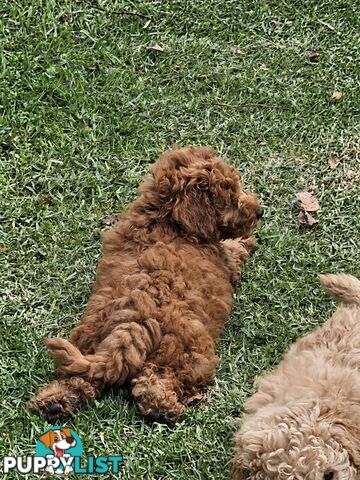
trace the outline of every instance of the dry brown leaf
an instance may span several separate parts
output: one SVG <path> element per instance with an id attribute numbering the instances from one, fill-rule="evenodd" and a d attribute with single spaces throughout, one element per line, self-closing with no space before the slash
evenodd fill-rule
<path id="1" fill-rule="evenodd" d="M 204 394 L 203 394 L 199 391 L 197 391 L 192 394 L 191 394 L 187 397 L 186 397 L 182 400 L 185 405 L 189 405 L 191 403 L 196 401 L 200 401 L 204 398 Z"/>
<path id="2" fill-rule="evenodd" d="M 336 155 L 335 154 L 331 154 L 328 163 L 330 168 L 333 169 L 334 169 L 339 165 L 340 161 Z"/>
<path id="3" fill-rule="evenodd" d="M 246 56 L 246 52 L 244 52 L 244 51 L 240 49 L 236 49 L 234 53 L 237 56 L 242 57 Z"/>
<path id="4" fill-rule="evenodd" d="M 261 64 L 259 68 L 262 70 L 268 70 L 268 66 L 265 64 Z"/>
<path id="5" fill-rule="evenodd" d="M 315 196 L 310 193 L 306 191 L 303 191 L 296 194 L 297 199 L 301 208 L 298 217 L 299 223 L 305 225 L 312 226 L 319 222 L 308 212 L 315 212 L 319 210 L 320 206 L 318 201 Z"/>
<path id="6" fill-rule="evenodd" d="M 307 212 L 315 212 L 319 210 L 320 206 L 318 201 L 315 196 L 314 196 L 310 193 L 306 191 L 301 191 L 303 192 L 298 192 L 296 195 L 298 201 L 302 209 Z"/>
<path id="7" fill-rule="evenodd" d="M 312 226 L 318 223 L 318 220 L 317 220 L 310 214 L 306 211 L 302 210 L 299 213 L 298 217 L 299 223 L 305 225 Z"/>
<path id="8" fill-rule="evenodd" d="M 161 47 L 160 45 L 156 44 L 156 45 L 148 47 L 148 49 L 153 51 L 160 52 L 165 52 L 165 48 Z"/>
<path id="9" fill-rule="evenodd" d="M 332 99 L 336 101 L 340 100 L 341 99 L 343 95 L 342 92 L 338 91 L 334 91 L 332 95 Z"/>
<path id="10" fill-rule="evenodd" d="M 38 202 L 45 205 L 49 205 L 53 203 L 53 200 L 51 196 L 47 195 L 43 195 L 39 198 Z"/>
<path id="11" fill-rule="evenodd" d="M 307 57 L 309 60 L 310 61 L 314 63 L 318 62 L 320 57 L 320 53 L 318 51 L 312 50 L 307 53 Z"/>

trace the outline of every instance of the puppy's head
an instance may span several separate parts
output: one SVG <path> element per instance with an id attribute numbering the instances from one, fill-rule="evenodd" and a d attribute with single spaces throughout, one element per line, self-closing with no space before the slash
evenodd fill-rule
<path id="1" fill-rule="evenodd" d="M 360 449 L 352 422 L 347 423 L 333 416 L 329 418 L 325 415 L 318 405 L 307 406 L 297 406 L 290 408 L 271 407 L 263 409 L 262 414 L 257 413 L 255 419 L 251 414 L 246 418 L 242 429 L 235 438 L 235 445 L 232 466 L 231 480 L 354 480 L 359 467 L 360 455 Z"/>
<path id="2" fill-rule="evenodd" d="M 159 216 L 168 220 L 187 234 L 196 237 L 208 240 L 250 236 L 263 212 L 255 195 L 243 191 L 240 175 L 234 167 L 215 156 L 213 150 L 209 148 L 198 148 L 191 147 L 167 152 L 151 167 L 152 178 L 147 180 L 139 189 L 140 193 L 147 194 L 151 188 L 152 193 L 156 192 L 157 202 L 152 201 L 153 207 L 159 209 Z"/>

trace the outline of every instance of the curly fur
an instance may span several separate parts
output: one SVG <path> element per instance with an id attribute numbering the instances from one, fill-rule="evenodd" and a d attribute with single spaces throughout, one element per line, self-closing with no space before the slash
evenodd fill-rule
<path id="1" fill-rule="evenodd" d="M 98 266 L 95 284 L 84 315 L 79 325 L 74 328 L 68 340 L 57 338 L 49 339 L 45 342 L 57 365 L 57 372 L 62 379 L 43 387 L 29 403 L 30 407 L 50 419 L 74 410 L 83 404 L 85 398 L 91 399 L 100 396 L 104 387 L 131 382 L 132 394 L 141 412 L 154 418 L 176 419 L 184 413 L 185 408 L 182 402 L 197 389 L 208 384 L 213 378 L 218 360 L 214 352 L 214 342 L 221 332 L 232 305 L 234 287 L 241 267 L 256 243 L 251 235 L 262 211 L 254 194 L 242 192 L 240 175 L 233 167 L 215 156 L 211 148 L 189 148 L 165 153 L 151 168 L 151 176 L 145 178 L 139 188 L 139 196 L 121 216 L 117 224 L 103 235 L 103 254 Z M 93 386 L 87 395 L 85 385 Z"/>
<path id="2" fill-rule="evenodd" d="M 292 346 L 279 366 L 272 372 L 259 379 L 257 386 L 257 391 L 246 403 L 242 428 L 235 438 L 235 447 L 232 462 L 232 480 L 247 479 L 263 480 L 267 479 L 292 480 L 332 478 L 336 480 L 353 480 L 360 466 L 360 281 L 349 275 L 320 275 L 322 286 L 343 303 L 326 324 L 298 341 Z"/>

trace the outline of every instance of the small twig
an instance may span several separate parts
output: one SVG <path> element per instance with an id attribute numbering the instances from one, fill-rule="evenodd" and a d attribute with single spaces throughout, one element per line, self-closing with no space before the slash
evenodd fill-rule
<path id="1" fill-rule="evenodd" d="M 331 31 L 336 32 L 336 28 L 334 27 L 330 24 L 324 21 L 320 20 L 318 20 L 318 24 L 319 23 L 325 26 L 331 30 Z"/>
<path id="2" fill-rule="evenodd" d="M 277 109 L 287 109 L 290 107 L 283 105 L 276 104 L 260 103 L 236 104 L 216 103 L 214 105 L 220 106 L 228 108 L 242 109 L 253 108 Z"/>

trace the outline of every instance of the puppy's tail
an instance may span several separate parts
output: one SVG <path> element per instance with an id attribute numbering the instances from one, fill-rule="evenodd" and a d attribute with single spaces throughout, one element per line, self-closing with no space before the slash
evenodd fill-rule
<path id="1" fill-rule="evenodd" d="M 351 275 L 345 274 L 329 274 L 325 275 L 319 275 L 321 285 L 337 300 L 347 305 L 360 305 L 360 280 Z"/>
<path id="2" fill-rule="evenodd" d="M 159 323 L 153 319 L 149 319 L 141 323 L 132 322 L 121 324 L 113 330 L 111 334 L 100 343 L 95 353 L 90 355 L 85 355 L 74 345 L 67 340 L 60 338 L 48 339 L 44 342 L 54 359 L 59 375 L 64 376 L 78 376 L 90 381 L 99 381 L 105 384 L 121 384 L 130 379 L 139 371 L 149 354 L 157 348 L 162 337 Z"/>

